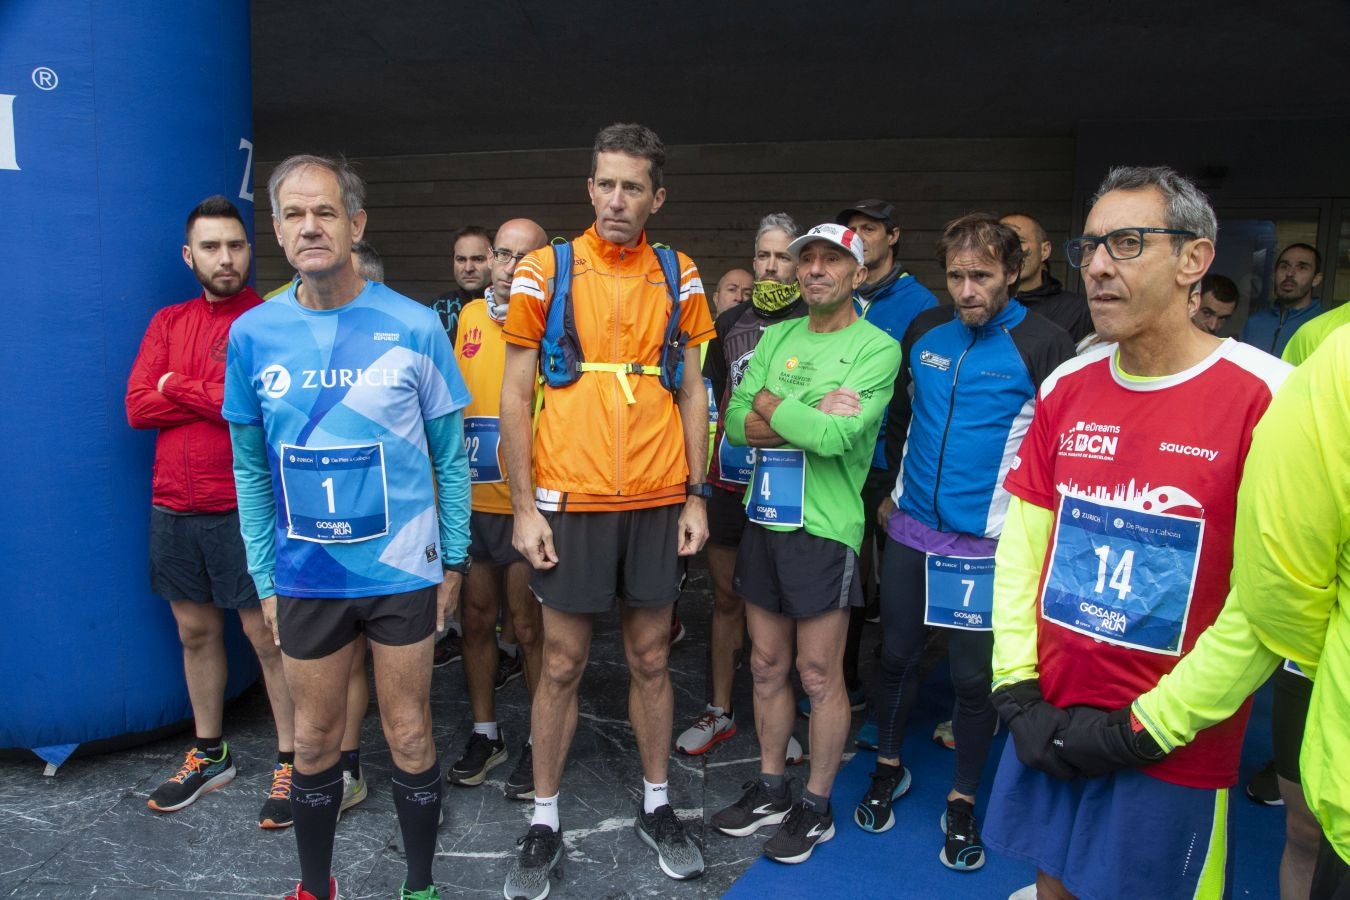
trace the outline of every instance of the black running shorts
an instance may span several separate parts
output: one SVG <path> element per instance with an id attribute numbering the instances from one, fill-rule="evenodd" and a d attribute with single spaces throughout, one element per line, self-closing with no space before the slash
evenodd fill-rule
<path id="1" fill-rule="evenodd" d="M 300 598 L 278 595 L 277 618 L 282 652 L 295 659 L 320 659 L 338 651 L 364 632 L 369 641 L 390 646 L 404 646 L 416 643 L 434 634 L 436 621 L 437 585 L 408 592 L 359 598 L 336 598 L 330 599 Z"/>
<path id="2" fill-rule="evenodd" d="M 247 565 L 237 512 L 194 514 L 177 514 L 152 506 L 150 522 L 149 569 L 151 589 L 166 600 L 211 603 L 222 609 L 252 609 L 260 605 Z"/>
<path id="3" fill-rule="evenodd" d="M 781 533 L 749 522 L 738 550 L 733 585 L 734 591 L 748 602 L 775 614 L 795 619 L 813 618 L 832 610 L 864 605 L 856 555 L 850 547 L 837 541 L 812 535 L 803 528 Z"/>

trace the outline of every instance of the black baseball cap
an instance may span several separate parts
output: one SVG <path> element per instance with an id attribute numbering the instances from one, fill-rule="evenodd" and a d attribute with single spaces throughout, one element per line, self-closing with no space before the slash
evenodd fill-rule
<path id="1" fill-rule="evenodd" d="M 881 199 L 873 198 L 863 200 L 840 211 L 836 218 L 836 224 L 847 226 L 851 217 L 855 214 L 861 214 L 885 222 L 888 228 L 896 228 L 897 224 L 894 219 L 894 209 L 893 205 Z"/>

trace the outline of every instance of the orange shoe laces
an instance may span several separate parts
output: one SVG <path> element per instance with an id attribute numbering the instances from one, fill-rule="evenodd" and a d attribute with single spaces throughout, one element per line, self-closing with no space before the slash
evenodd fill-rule
<path id="1" fill-rule="evenodd" d="M 181 784 L 191 775 L 199 771 L 208 761 L 204 755 L 195 747 L 188 751 L 185 761 L 179 771 L 170 779 Z"/>
<path id="2" fill-rule="evenodd" d="M 288 799 L 291 791 L 293 772 L 293 766 L 285 763 L 278 763 L 274 769 L 273 782 L 270 797 L 276 799 Z"/>

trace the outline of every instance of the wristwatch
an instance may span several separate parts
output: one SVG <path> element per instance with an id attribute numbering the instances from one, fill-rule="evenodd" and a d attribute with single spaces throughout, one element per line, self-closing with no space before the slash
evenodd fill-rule
<path id="1" fill-rule="evenodd" d="M 706 500 L 710 498 L 712 494 L 712 489 L 710 484 L 703 482 L 704 483 L 690 484 L 686 484 L 686 495 L 690 497 L 699 497 Z"/>
<path id="2" fill-rule="evenodd" d="M 459 563 L 443 563 L 443 569 L 448 572 L 452 571 L 466 577 L 471 567 L 471 559 L 467 557 Z"/>

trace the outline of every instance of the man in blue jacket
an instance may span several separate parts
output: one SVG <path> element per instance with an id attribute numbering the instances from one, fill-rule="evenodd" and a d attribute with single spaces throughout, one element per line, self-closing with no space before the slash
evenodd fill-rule
<path id="1" fill-rule="evenodd" d="M 1321 255 L 1313 246 L 1303 243 L 1294 243 L 1285 248 L 1279 256 L 1275 268 L 1271 306 L 1251 313 L 1242 331 L 1241 340 L 1277 357 L 1281 357 L 1285 347 L 1300 326 L 1324 311 L 1319 299 L 1313 293 L 1323 281 Z"/>
<path id="2" fill-rule="evenodd" d="M 953 727 L 956 738 L 955 775 L 943 819 L 947 835 L 939 859 L 949 868 L 968 872 L 984 865 L 984 853 L 974 815 L 975 795 L 997 718 L 989 700 L 991 682 L 993 557 L 1009 498 L 1001 483 L 1031 420 L 1039 384 L 1075 351 L 1070 337 L 1061 327 L 1031 312 L 1010 294 L 1018 281 L 1024 251 L 1017 233 L 990 214 L 971 214 L 949 223 L 938 245 L 938 262 L 943 265 L 954 306 L 926 310 L 915 319 L 902 341 L 902 363 L 887 422 L 886 444 L 891 470 L 901 473 L 885 506 L 887 536 L 881 585 L 883 635 L 881 688 L 876 706 L 879 735 L 877 761 L 870 788 L 855 810 L 855 823 L 868 832 L 885 832 L 895 823 L 891 805 L 908 790 L 912 778 L 901 762 L 901 738 L 917 692 L 919 664 L 929 626 L 948 629 L 951 675 L 957 698 Z"/>

